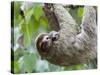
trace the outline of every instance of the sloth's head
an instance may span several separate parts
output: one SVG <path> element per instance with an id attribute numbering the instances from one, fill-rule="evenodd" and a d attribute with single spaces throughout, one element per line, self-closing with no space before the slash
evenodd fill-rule
<path id="1" fill-rule="evenodd" d="M 36 45 L 37 49 L 40 54 L 42 53 L 43 54 L 48 53 L 49 50 L 48 50 L 52 44 L 52 40 L 49 36 L 48 34 L 44 33 L 43 33 L 39 35 L 36 40 Z"/>
<path id="2" fill-rule="evenodd" d="M 37 49 L 40 54 L 43 53 L 41 54 L 45 54 L 49 52 L 50 48 L 53 44 L 54 41 L 58 41 L 57 40 L 59 36 L 57 35 L 60 35 L 55 32 L 51 32 L 49 33 L 43 33 L 39 35 L 38 36 L 36 39 L 36 45 Z"/>

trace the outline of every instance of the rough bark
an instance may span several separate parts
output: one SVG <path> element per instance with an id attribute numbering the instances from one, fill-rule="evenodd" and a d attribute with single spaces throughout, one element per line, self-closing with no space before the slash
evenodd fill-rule
<path id="1" fill-rule="evenodd" d="M 81 26 L 81 31 L 78 35 L 77 33 L 78 31 L 77 29 L 78 27 L 76 23 L 72 17 L 66 9 L 61 5 L 56 4 L 52 5 L 47 4 L 47 5 L 44 6 L 44 11 L 48 20 L 49 24 L 53 31 L 54 30 L 55 30 L 59 32 L 60 36 L 59 40 L 55 41 L 52 46 L 52 47 L 49 48 L 49 52 L 46 56 L 42 55 L 40 56 L 47 60 L 53 64 L 63 66 L 67 66 L 71 65 L 87 63 L 91 60 L 92 60 L 97 57 L 97 33 L 96 16 L 96 9 L 95 11 L 94 7 L 90 6 L 85 6 L 84 9 L 84 13 Z M 48 7 L 49 5 L 49 9 Z"/>

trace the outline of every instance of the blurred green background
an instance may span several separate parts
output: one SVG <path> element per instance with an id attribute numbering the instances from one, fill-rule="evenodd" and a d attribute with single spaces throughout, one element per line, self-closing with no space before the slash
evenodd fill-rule
<path id="1" fill-rule="evenodd" d="M 11 5 L 11 30 L 12 34 L 11 45 L 12 46 L 11 51 L 11 72 L 16 73 L 30 73 L 34 72 L 32 73 L 41 72 L 48 72 L 61 71 L 74 70 L 91 69 L 96 68 L 96 64 L 93 63 L 89 64 L 81 64 L 73 66 L 68 66 L 62 67 L 51 64 L 45 60 L 41 60 L 41 59 L 36 49 L 35 44 L 35 39 L 38 34 L 44 32 L 49 32 L 50 30 L 49 25 L 48 27 L 48 22 L 45 16 L 41 6 L 41 3 L 34 3 L 34 6 L 23 13 L 25 13 L 25 18 L 23 18 L 20 14 L 20 8 L 22 4 L 22 2 L 15 1 L 17 2 L 12 2 Z M 76 7 L 72 8 L 68 7 L 70 8 L 65 9 L 69 11 L 72 16 L 80 26 L 81 23 L 81 21 L 83 14 L 83 7 L 78 7 L 78 8 Z"/>

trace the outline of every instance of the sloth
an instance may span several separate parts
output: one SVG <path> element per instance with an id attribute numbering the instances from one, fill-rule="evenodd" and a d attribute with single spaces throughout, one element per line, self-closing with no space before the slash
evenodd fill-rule
<path id="1" fill-rule="evenodd" d="M 36 46 L 39 53 L 41 57 L 42 58 L 53 64 L 61 66 L 70 66 L 80 64 L 85 64 L 90 62 L 97 57 L 97 33 L 96 16 L 96 12 L 94 8 L 95 7 L 88 6 L 84 7 L 84 12 L 81 26 L 80 33 L 77 34 L 77 30 L 76 28 L 77 26 L 75 22 L 70 15 L 63 7 L 64 6 L 58 5 L 53 5 L 53 15 L 52 12 L 50 13 L 47 12 L 47 8 L 43 9 L 45 10 L 46 9 L 45 13 L 49 13 L 46 15 L 48 19 L 51 23 L 50 22 L 50 27 L 51 25 L 55 25 L 58 24 L 53 22 L 55 21 L 59 23 L 60 30 L 55 30 L 55 27 L 54 30 L 56 31 L 52 31 L 49 33 L 41 34 L 37 37 Z M 57 20 L 54 20 L 53 16 L 54 14 L 56 18 L 55 19 Z M 52 29 L 54 28 L 52 27 L 51 27 Z M 51 14 L 51 19 L 50 17 Z M 52 20 L 54 21 L 51 21 Z"/>

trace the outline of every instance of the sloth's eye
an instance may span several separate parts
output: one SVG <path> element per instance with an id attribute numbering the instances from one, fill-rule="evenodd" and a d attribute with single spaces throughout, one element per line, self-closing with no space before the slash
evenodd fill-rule
<path id="1" fill-rule="evenodd" d="M 49 39 L 48 36 L 47 39 Z"/>
<path id="2" fill-rule="evenodd" d="M 50 39 L 50 37 L 47 37 L 47 39 Z"/>

